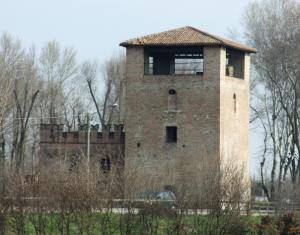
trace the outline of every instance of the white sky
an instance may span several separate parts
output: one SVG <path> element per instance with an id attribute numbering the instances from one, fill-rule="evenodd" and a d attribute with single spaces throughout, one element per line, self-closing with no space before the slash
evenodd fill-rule
<path id="1" fill-rule="evenodd" d="M 35 44 L 37 48 L 41 48 L 47 41 L 55 39 L 64 46 L 71 46 L 75 48 L 80 61 L 91 58 L 95 58 L 101 61 L 121 49 L 119 43 L 130 38 L 174 28 L 189 25 L 222 36 L 228 35 L 228 28 L 235 28 L 240 31 L 241 19 L 245 6 L 252 0 L 187 0 L 183 1 L 175 0 L 105 0 L 0 0 L 0 32 L 5 31 L 21 39 L 27 47 Z M 252 175 L 256 170 L 258 164 L 256 155 L 258 139 L 252 130 L 251 137 L 251 163 Z"/>
<path id="2" fill-rule="evenodd" d="M 120 49 L 118 43 L 130 38 L 178 27 L 189 25 L 196 27 L 215 34 L 226 36 L 228 29 L 234 27 L 238 28 L 240 24 L 240 19 L 244 8 L 250 0 L 228 0 L 224 1 L 218 0 L 187 0 L 183 1 L 175 0 L 153 0 L 151 1 L 139 0 L 28 0 L 0 0 L 0 31 L 6 31 L 22 39 L 26 45 L 35 44 L 39 48 L 50 40 L 55 39 L 65 46 L 73 46 L 77 51 L 80 59 L 86 59 L 92 57 L 98 58 L 102 60 Z"/>

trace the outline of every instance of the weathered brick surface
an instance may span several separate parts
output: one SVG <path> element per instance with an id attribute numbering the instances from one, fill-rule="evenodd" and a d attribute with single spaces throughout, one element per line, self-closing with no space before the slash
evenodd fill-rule
<path id="1" fill-rule="evenodd" d="M 126 62 L 126 98 L 125 129 L 126 133 L 125 152 L 125 170 L 124 174 L 126 197 L 136 196 L 141 192 L 152 190 L 161 190 L 166 186 L 171 186 L 178 190 L 184 186 L 188 192 L 197 193 L 197 181 L 201 179 L 203 171 L 208 168 L 213 172 L 218 172 L 220 168 L 228 163 L 245 167 L 246 176 L 249 175 L 248 139 L 249 105 L 249 78 L 250 56 L 244 53 L 237 53 L 236 56 L 239 61 L 235 61 L 236 70 L 243 79 L 226 76 L 226 49 L 222 47 L 214 47 L 208 46 L 203 48 L 204 58 L 204 72 L 202 76 L 190 75 L 161 76 L 144 75 L 144 47 L 128 47 Z M 62 136 L 62 126 L 55 126 L 50 133 L 49 128 L 41 129 L 41 148 L 49 152 L 56 151 L 58 156 L 66 156 L 75 151 L 86 153 L 86 132 L 68 133 L 67 138 Z M 103 156 L 117 154 L 124 151 L 124 142 L 115 135 L 114 138 L 109 138 L 108 132 L 99 139 L 96 132 L 91 132 L 91 158 L 95 161 Z M 177 144 L 166 143 L 166 134 L 165 127 L 177 125 Z M 168 95 L 171 89 L 176 90 L 176 97 Z M 121 165 L 120 172 L 124 173 Z M 78 134 L 78 138 L 73 137 Z M 236 105 L 234 100 L 236 96 Z"/>
<path id="2" fill-rule="evenodd" d="M 87 134 L 86 130 L 70 132 L 63 132 L 63 125 L 49 124 L 41 124 L 40 131 L 40 140 L 39 163 L 38 169 L 42 169 L 46 173 L 47 171 L 51 172 L 52 168 L 60 165 L 58 164 L 63 164 L 71 169 L 72 164 L 76 163 L 78 167 L 83 166 L 87 166 Z M 124 164 L 125 138 L 122 126 L 115 126 L 114 132 L 107 131 L 98 132 L 98 129 L 91 130 L 90 145 L 90 167 L 93 169 L 98 169 L 101 173 L 101 160 L 104 158 L 110 158 L 110 171 L 106 172 L 105 174 L 112 177 L 114 185 L 111 190 L 114 190 L 113 195 L 117 198 L 123 198 L 124 174 Z"/>
<path id="3" fill-rule="evenodd" d="M 247 162 L 248 158 L 248 77 L 249 71 L 248 55 L 245 61 L 245 80 L 235 78 L 225 77 L 226 57 L 226 49 L 219 47 L 204 47 L 204 74 L 200 76 L 177 75 L 173 76 L 154 76 L 144 75 L 144 56 L 142 47 L 127 47 L 127 79 L 126 100 L 127 106 L 125 122 L 126 129 L 125 166 L 125 174 L 130 175 L 133 170 L 135 177 L 124 183 L 129 197 L 132 192 L 136 193 L 145 190 L 148 186 L 146 182 L 152 181 L 151 186 L 160 190 L 166 185 L 178 186 L 183 182 L 190 182 L 189 188 L 193 188 L 192 179 L 203 167 L 217 162 L 213 167 L 217 172 L 221 164 L 220 159 L 227 159 L 233 156 Z M 178 140 L 176 144 L 168 144 L 165 140 L 165 127 L 169 125 L 176 125 L 178 129 Z M 177 91 L 177 110 L 168 110 L 168 92 L 171 88 Z M 235 92 L 237 97 L 237 113 L 233 109 L 233 96 Z"/>
<path id="4" fill-rule="evenodd" d="M 221 164 L 232 163 L 244 168 L 246 180 L 249 181 L 249 131 L 249 76 L 250 58 L 249 54 L 245 54 L 243 61 L 244 65 L 243 75 L 244 79 L 240 79 L 232 77 L 227 77 L 224 73 L 221 77 L 220 88 L 220 142 Z M 234 107 L 234 94 L 236 97 L 236 111 Z"/>

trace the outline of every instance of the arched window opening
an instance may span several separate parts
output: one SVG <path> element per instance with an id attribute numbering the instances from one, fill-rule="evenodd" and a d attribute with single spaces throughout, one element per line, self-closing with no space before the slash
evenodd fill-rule
<path id="1" fill-rule="evenodd" d="M 170 89 L 169 91 L 169 95 L 176 95 L 176 91 L 174 89 Z"/>
<path id="2" fill-rule="evenodd" d="M 177 108 L 177 95 L 176 90 L 172 89 L 171 88 L 168 92 L 169 96 L 168 94 L 168 110 L 176 110 Z"/>

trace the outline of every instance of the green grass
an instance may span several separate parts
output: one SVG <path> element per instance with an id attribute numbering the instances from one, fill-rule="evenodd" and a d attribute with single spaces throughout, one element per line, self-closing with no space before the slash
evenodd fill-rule
<path id="1" fill-rule="evenodd" d="M 183 229 L 188 234 L 205 234 L 218 222 L 210 217 L 202 215 L 194 215 L 184 216 L 181 221 L 179 217 L 165 216 L 141 215 L 122 215 L 110 213 L 82 213 L 78 214 L 74 213 L 64 218 L 59 214 L 26 214 L 24 217 L 25 231 L 25 235 L 37 234 L 34 227 L 32 220 L 37 218 L 40 215 L 41 221 L 44 222 L 46 227 L 45 234 L 62 234 L 62 223 L 63 219 L 70 219 L 69 228 L 67 233 L 66 224 L 68 223 L 64 223 L 64 230 L 63 234 L 70 234 L 75 235 L 80 234 L 80 224 L 86 225 L 90 225 L 89 233 L 85 227 L 83 234 L 93 234 L 97 235 L 104 234 L 114 235 L 129 234 L 156 234 L 160 235 L 175 234 L 178 230 Z M 10 235 L 17 234 L 16 222 L 17 216 L 16 215 L 11 215 L 6 218 L 6 234 Z M 248 225 L 246 226 L 260 223 L 260 217 L 247 217 L 245 216 L 240 219 Z"/>

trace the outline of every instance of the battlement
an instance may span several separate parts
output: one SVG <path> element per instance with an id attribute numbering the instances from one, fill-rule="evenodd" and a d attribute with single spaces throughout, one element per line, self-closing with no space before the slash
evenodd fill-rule
<path id="1" fill-rule="evenodd" d="M 78 127 L 78 131 L 67 131 L 69 132 L 64 131 L 64 124 L 40 124 L 40 142 L 41 144 L 45 143 L 49 144 L 53 143 L 72 144 L 87 144 L 87 124 L 82 125 Z M 110 126 L 103 130 L 99 132 L 99 125 L 91 125 L 90 132 L 90 144 L 125 144 L 125 134 L 123 125 L 116 125 Z"/>

